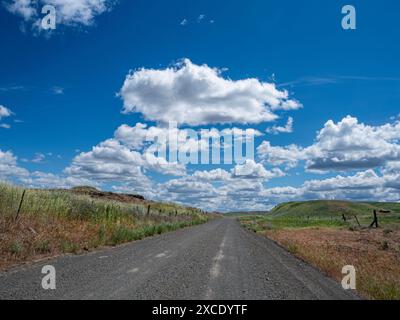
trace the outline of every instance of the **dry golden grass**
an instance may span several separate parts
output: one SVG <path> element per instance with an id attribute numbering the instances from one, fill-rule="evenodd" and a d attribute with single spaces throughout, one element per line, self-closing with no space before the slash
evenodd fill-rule
<path id="1" fill-rule="evenodd" d="M 343 276 L 341 272 L 343 265 L 354 265 L 357 271 L 357 292 L 366 298 L 373 299 L 400 299 L 400 230 L 393 228 L 352 231 L 342 229 L 324 228 L 282 229 L 263 231 L 264 235 L 275 241 L 297 256 L 310 263 L 338 281 L 342 280 Z"/>
<path id="2" fill-rule="evenodd" d="M 50 257 L 63 253 L 75 253 L 95 247 L 99 226 L 91 222 L 67 219 L 58 217 L 42 219 L 39 219 L 27 216 L 23 216 L 16 222 L 9 219 L 0 218 L 0 271 L 15 265 L 28 261 Z"/>
<path id="3" fill-rule="evenodd" d="M 16 221 L 0 216 L 0 271 L 24 263 L 49 258 L 62 254 L 71 253 L 76 254 L 106 246 L 113 246 L 145 238 L 151 236 L 175 230 L 179 228 L 190 226 L 206 222 L 208 218 L 198 219 L 184 219 L 165 221 L 159 221 L 154 220 L 142 221 L 138 224 L 125 222 L 123 223 L 117 222 L 114 224 L 103 224 L 90 221 L 65 218 L 66 217 L 35 217 L 23 215 Z"/>
<path id="4" fill-rule="evenodd" d="M 93 196 L 76 190 L 24 190 L 20 188 L 0 183 L 0 271 L 22 263 L 54 256 L 63 253 L 79 253 L 103 246 L 111 246 L 142 239 L 151 236 L 205 222 L 214 217 L 196 209 L 170 204 L 146 201 L 133 195 L 124 195 L 95 191 Z"/>

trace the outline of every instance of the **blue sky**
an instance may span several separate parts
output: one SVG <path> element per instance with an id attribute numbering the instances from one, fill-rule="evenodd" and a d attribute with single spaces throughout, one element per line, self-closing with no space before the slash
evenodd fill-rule
<path id="1" fill-rule="evenodd" d="M 38 2 L 55 4 L 59 19 L 56 32 L 39 31 L 33 26 L 38 16 L 28 17 L 4 4 L 0 9 L 0 105 L 13 113 L 0 120 L 0 179 L 35 187 L 66 186 L 82 183 L 93 183 L 99 187 L 125 192 L 140 192 L 151 198 L 202 206 L 210 210 L 249 209 L 267 208 L 281 201 L 322 198 L 399 201 L 400 126 L 398 122 L 400 95 L 400 24 L 398 18 L 400 7 L 399 1 L 350 1 L 357 11 L 357 30 L 343 30 L 341 25 L 343 1 L 214 1 L 136 1 L 120 0 L 113 3 L 100 0 L 97 8 L 85 7 L 85 0 L 76 0 L 91 14 L 89 18 L 62 5 L 63 0 Z M 159 121 L 146 117 L 145 112 L 122 114 L 126 97 L 118 95 L 131 69 L 180 70 L 177 62 L 188 58 L 194 66 L 221 69 L 220 79 L 236 81 L 252 78 L 258 79 L 259 83 L 274 83 L 281 92 L 287 89 L 288 98 L 298 102 L 302 108 L 274 112 L 280 118 L 273 122 L 203 123 L 206 128 L 253 128 L 264 134 L 256 139 L 257 155 L 253 166 L 260 175 L 242 179 L 197 179 L 193 173 L 215 170 L 216 166 L 189 166 L 182 176 L 172 176 L 154 168 L 139 168 L 140 174 L 115 168 L 117 172 L 123 172 L 124 179 L 103 177 L 99 163 L 104 160 L 91 153 L 93 147 L 114 137 L 114 133 L 123 123 L 134 128 L 139 122 L 154 128 L 160 126 Z M 267 128 L 285 125 L 289 117 L 293 117 L 293 131 L 289 133 L 273 134 L 265 132 Z M 277 158 L 290 144 L 296 147 L 285 159 Z M 81 165 L 82 158 L 96 164 L 96 169 Z M 311 170 L 314 164 L 322 161 L 325 165 L 323 170 Z M 283 174 L 271 177 L 269 173 L 278 168 Z M 324 129 L 325 134 L 318 141 L 317 132 Z M 266 142 L 279 149 L 265 148 Z M 326 164 L 333 159 L 340 165 Z M 229 173 L 232 168 L 220 167 Z M 185 128 L 200 126 L 184 124 Z M 324 126 L 331 119 L 332 126 Z M 387 138 L 387 130 L 393 133 Z"/>

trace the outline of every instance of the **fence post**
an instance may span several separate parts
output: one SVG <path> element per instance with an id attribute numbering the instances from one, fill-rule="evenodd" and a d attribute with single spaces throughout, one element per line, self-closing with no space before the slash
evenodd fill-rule
<path id="1" fill-rule="evenodd" d="M 19 205 L 17 213 L 15 219 L 16 222 L 18 218 L 22 207 L 23 201 L 25 196 L 26 190 L 23 190 L 23 191 Z"/>
<path id="2" fill-rule="evenodd" d="M 375 225 L 376 228 L 380 227 L 378 225 L 378 218 L 376 210 L 374 210 L 374 219 L 370 226 L 368 227 L 371 228 Z"/>

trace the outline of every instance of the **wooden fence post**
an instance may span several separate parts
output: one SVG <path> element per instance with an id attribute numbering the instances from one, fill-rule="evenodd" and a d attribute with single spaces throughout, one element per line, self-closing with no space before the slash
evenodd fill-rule
<path id="1" fill-rule="evenodd" d="M 22 207 L 23 201 L 25 196 L 26 190 L 23 190 L 23 191 L 20 201 L 17 213 L 15 219 L 16 222 L 18 218 Z"/>
<path id="2" fill-rule="evenodd" d="M 376 210 L 374 210 L 374 219 L 370 226 L 368 227 L 371 228 L 375 225 L 376 229 L 377 228 L 379 227 L 378 222 L 378 218 Z"/>

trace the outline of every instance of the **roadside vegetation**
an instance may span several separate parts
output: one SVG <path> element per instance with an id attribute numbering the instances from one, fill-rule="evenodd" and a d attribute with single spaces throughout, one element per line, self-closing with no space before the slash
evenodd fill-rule
<path id="1" fill-rule="evenodd" d="M 311 201 L 309 202 L 292 202 L 279 205 L 267 214 L 250 216 L 246 215 L 239 217 L 240 222 L 248 229 L 261 234 L 275 241 L 293 254 L 315 266 L 328 275 L 341 282 L 343 276 L 341 272 L 344 265 L 354 265 L 357 272 L 357 292 L 365 298 L 374 299 L 400 299 L 400 203 L 362 203 L 339 201 Z M 373 210 L 377 212 L 379 228 L 368 228 L 373 220 Z"/>
<path id="2" fill-rule="evenodd" d="M 104 246 L 113 246 L 185 227 L 203 223 L 214 217 L 197 209 L 171 204 L 146 201 L 143 197 L 135 195 L 124 195 L 100 191 L 89 187 L 81 187 L 68 190 L 42 190 L 24 189 L 6 184 L 0 184 L 0 270 L 25 262 L 67 253 L 80 253 Z"/>

